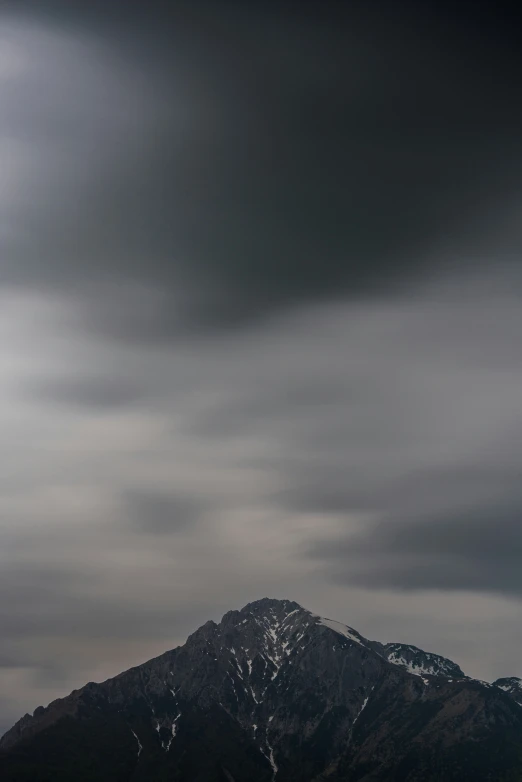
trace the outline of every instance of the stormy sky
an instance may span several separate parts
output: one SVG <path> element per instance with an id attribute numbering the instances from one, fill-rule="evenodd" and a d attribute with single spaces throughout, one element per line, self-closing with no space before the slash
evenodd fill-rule
<path id="1" fill-rule="evenodd" d="M 7 2 L 0 17 L 0 733 L 25 712 L 91 680 L 101 680 L 177 645 L 202 622 L 265 595 L 296 600 L 310 609 L 347 622 L 372 639 L 413 643 L 454 658 L 471 675 L 485 679 L 522 674 L 522 273 L 522 53 L 515 20 L 499 4 L 272 2 L 124 2 Z"/>

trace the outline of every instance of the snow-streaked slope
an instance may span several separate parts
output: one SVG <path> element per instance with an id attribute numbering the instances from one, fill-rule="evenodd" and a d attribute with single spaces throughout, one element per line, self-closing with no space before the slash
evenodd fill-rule
<path id="1" fill-rule="evenodd" d="M 384 655 L 389 662 L 404 668 L 409 672 L 416 675 L 424 675 L 443 676 L 451 678 L 465 678 L 465 675 L 457 664 L 441 655 L 425 652 L 417 647 L 410 645 L 398 643 L 390 643 L 384 645 Z"/>
<path id="2" fill-rule="evenodd" d="M 522 679 L 515 677 L 504 677 L 496 680 L 493 684 L 495 686 L 509 694 L 518 704 L 522 706 Z"/>
<path id="3" fill-rule="evenodd" d="M 340 635 L 362 646 L 367 646 L 368 642 L 356 631 L 352 628 L 337 621 L 322 617 L 318 617 L 317 624 L 328 627 Z"/>

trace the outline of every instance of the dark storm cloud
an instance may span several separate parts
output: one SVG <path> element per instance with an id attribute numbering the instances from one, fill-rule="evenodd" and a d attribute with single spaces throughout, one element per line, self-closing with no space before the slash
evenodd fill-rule
<path id="1" fill-rule="evenodd" d="M 399 589 L 468 590 L 517 595 L 522 594 L 522 538 L 521 534 L 522 500 L 519 477 L 522 466 L 522 453 L 510 453 L 511 464 L 497 463 L 495 454 L 481 454 L 480 462 L 462 469 L 457 466 L 448 469 L 406 470 L 398 478 L 395 465 L 390 464 L 390 475 L 361 476 L 360 471 L 334 469 L 327 474 L 311 467 L 308 481 L 291 483 L 291 488 L 282 493 L 282 501 L 303 513 L 333 513 L 346 520 L 332 537 L 325 538 L 320 535 L 307 549 L 310 556 L 322 562 L 332 577 L 342 583 L 378 589 Z M 352 513 L 363 514 L 364 519 L 354 527 L 349 521 Z M 520 431 L 512 433 L 512 442 L 520 436 Z"/>
<path id="2" fill-rule="evenodd" d="M 302 508 L 331 511 L 332 497 L 340 500 L 332 509 L 342 515 L 356 508 L 367 511 L 367 518 L 355 530 L 348 525 L 330 539 L 317 540 L 308 550 L 309 555 L 324 562 L 335 580 L 348 584 L 358 584 L 370 588 L 416 590 L 422 589 L 483 591 L 518 596 L 522 595 L 522 495 L 519 478 L 522 467 L 522 454 L 519 448 L 507 452 L 504 459 L 497 453 L 483 454 L 479 464 L 413 473 L 380 486 L 376 482 L 362 490 L 346 474 L 343 492 L 336 495 L 333 488 L 323 497 L 319 491 L 294 488 L 293 502 Z M 520 431 L 512 433 L 511 443 L 520 442 Z M 333 484 L 339 493 L 342 481 Z M 319 477 L 318 482 L 324 491 L 326 485 Z"/>
<path id="3" fill-rule="evenodd" d="M 65 287 L 88 326 L 128 339 L 169 337 L 183 329 L 238 324 L 303 301 L 386 289 L 430 270 L 429 252 L 437 245 L 450 261 L 466 249 L 479 249 L 498 222 L 499 203 L 518 187 L 521 170 L 518 152 L 522 118 L 518 92 L 521 64 L 517 50 L 470 24 L 467 39 L 454 38 L 461 22 L 430 10 L 426 19 L 412 13 L 406 26 L 400 12 L 379 14 L 354 3 L 342 12 L 312 4 L 301 14 L 270 5 L 206 4 L 194 8 L 182 3 L 165 16 L 150 14 L 140 38 L 132 13 L 117 32 L 112 15 L 93 14 L 87 26 L 76 12 L 59 30 L 81 31 L 82 55 L 73 82 L 62 75 L 65 62 L 48 62 L 46 46 L 34 48 L 33 71 L 13 77 L 7 121 L 11 134 L 28 136 L 38 160 L 50 150 L 57 156 L 44 199 L 22 204 L 14 216 L 17 227 L 4 242 L 4 280 Z M 520 248 L 520 233 L 505 231 L 504 253 Z M 109 44 L 92 73 L 86 62 L 101 43 Z M 145 299 L 144 308 L 127 306 L 131 284 Z"/>
<path id="4" fill-rule="evenodd" d="M 421 589 L 491 591 L 520 596 L 522 592 L 522 578 L 520 564 L 522 560 L 522 535 L 520 522 L 522 503 L 522 496 L 511 498 L 512 506 L 505 507 L 501 504 L 464 510 L 458 508 L 448 509 L 445 516 L 441 514 L 419 513 L 413 518 L 388 519 L 376 525 L 370 523 L 365 533 L 318 544 L 313 550 L 313 555 L 335 564 L 334 577 L 344 583 L 360 584 L 372 588 L 395 588 L 411 590 Z"/>

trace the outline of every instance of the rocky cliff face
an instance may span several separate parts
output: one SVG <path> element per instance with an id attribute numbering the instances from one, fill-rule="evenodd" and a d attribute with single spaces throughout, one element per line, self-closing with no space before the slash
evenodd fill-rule
<path id="1" fill-rule="evenodd" d="M 446 659 L 406 645 L 373 643 L 343 624 L 313 615 L 294 602 L 264 599 L 227 613 L 219 624 L 210 621 L 190 636 L 185 645 L 101 684 L 91 684 L 19 721 L 0 741 L 0 778 L 6 782 L 118 781 L 125 782 L 176 780 L 191 782 L 305 782 L 450 780 L 522 780 L 522 708 L 512 678 L 490 685 L 467 678 L 457 665 Z"/>

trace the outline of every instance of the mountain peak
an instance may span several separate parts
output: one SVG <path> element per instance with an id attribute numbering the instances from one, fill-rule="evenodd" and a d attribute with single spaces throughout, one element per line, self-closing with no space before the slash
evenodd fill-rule
<path id="1" fill-rule="evenodd" d="M 277 612 L 287 612 L 298 610 L 306 610 L 301 605 L 294 601 L 287 599 L 281 599 L 265 597 L 249 603 L 240 609 L 240 613 L 248 612 L 257 613 L 260 611 L 269 610 L 273 610 Z"/>
<path id="2" fill-rule="evenodd" d="M 91 769 L 83 778 L 88 782 L 101 779 L 144 780 L 174 778 L 182 780 L 276 782 L 294 779 L 320 779 L 326 774 L 334 782 L 370 774 L 374 782 L 385 782 L 410 767 L 426 782 L 442 778 L 425 771 L 433 767 L 445 773 L 444 780 L 501 779 L 498 769 L 488 767 L 489 758 L 501 758 L 513 735 L 522 735 L 522 681 L 513 677 L 497 680 L 494 686 L 468 679 L 454 662 L 407 644 L 371 642 L 349 626 L 308 611 L 294 601 L 265 597 L 224 615 L 219 623 L 208 621 L 189 637 L 185 644 L 101 684 L 92 683 L 21 719 L 0 741 L 0 778 L 13 782 L 30 779 L 36 756 L 44 778 L 73 779 L 78 767 Z M 462 744 L 467 777 L 450 776 L 451 763 L 441 766 L 441 750 L 450 759 Z M 478 737 L 486 749 L 480 757 L 476 754 Z M 506 729 L 506 746 L 498 736 Z M 458 714 L 458 732 L 453 728 Z"/>
<path id="3" fill-rule="evenodd" d="M 453 677 L 458 679 L 466 678 L 464 673 L 458 665 L 449 659 L 434 653 L 427 653 L 415 646 L 401 643 L 388 643 L 383 646 L 384 654 L 387 660 L 393 664 L 401 666 L 413 674 L 422 675 L 431 675 Z"/>

